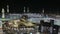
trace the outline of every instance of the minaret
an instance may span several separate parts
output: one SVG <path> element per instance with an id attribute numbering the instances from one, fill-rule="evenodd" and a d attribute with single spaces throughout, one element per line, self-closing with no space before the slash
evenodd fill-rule
<path id="1" fill-rule="evenodd" d="M 2 18 L 5 18 L 5 12 L 3 7 L 2 10 Z"/>
<path id="2" fill-rule="evenodd" d="M 24 14 L 26 12 L 25 7 L 24 5 Z"/>
<path id="3" fill-rule="evenodd" d="M 9 5 L 7 5 L 7 13 L 9 13 Z"/>
<path id="4" fill-rule="evenodd" d="M 42 15 L 44 18 L 44 8 L 42 11 Z"/>
<path id="5" fill-rule="evenodd" d="M 44 13 L 44 8 L 42 11 L 43 15 Z"/>
<path id="6" fill-rule="evenodd" d="M 27 14 L 29 11 L 29 6 L 27 9 Z"/>

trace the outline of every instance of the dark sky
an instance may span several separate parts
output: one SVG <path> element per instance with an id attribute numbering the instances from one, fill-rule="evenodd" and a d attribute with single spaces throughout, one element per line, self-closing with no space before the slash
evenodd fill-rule
<path id="1" fill-rule="evenodd" d="M 10 13 L 18 13 L 23 12 L 24 5 L 27 9 L 28 6 L 30 8 L 30 12 L 35 12 L 33 11 L 38 12 L 40 11 L 40 13 L 43 8 L 44 8 L 46 13 L 56 13 L 58 11 L 59 14 L 60 10 L 60 7 L 58 6 L 60 6 L 58 1 L 53 2 L 55 1 L 45 1 L 41 0 L 43 1 L 39 0 L 0 0 L 0 10 L 1 12 L 1 8 L 5 8 L 5 12 L 6 10 L 7 3 L 9 5 L 10 9 Z M 55 10 L 56 12 L 54 12 Z"/>

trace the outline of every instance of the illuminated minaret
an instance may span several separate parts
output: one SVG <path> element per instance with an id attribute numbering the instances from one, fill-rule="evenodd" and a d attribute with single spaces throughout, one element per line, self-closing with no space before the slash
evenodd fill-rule
<path id="1" fill-rule="evenodd" d="M 44 10 L 43 8 L 42 13 L 44 16 Z"/>
<path id="2" fill-rule="evenodd" d="M 44 13 L 44 8 L 42 11 L 43 15 Z"/>
<path id="3" fill-rule="evenodd" d="M 3 7 L 2 10 L 2 18 L 5 18 L 5 12 Z"/>
<path id="4" fill-rule="evenodd" d="M 29 6 L 27 9 L 27 12 L 29 12 Z"/>
<path id="5" fill-rule="evenodd" d="M 24 14 L 26 12 L 25 9 L 25 5 L 24 8 Z"/>
<path id="6" fill-rule="evenodd" d="M 42 15 L 44 18 L 44 10 L 43 8 L 41 16 Z"/>
<path id="7" fill-rule="evenodd" d="M 9 13 L 9 5 L 7 5 L 7 13 Z"/>

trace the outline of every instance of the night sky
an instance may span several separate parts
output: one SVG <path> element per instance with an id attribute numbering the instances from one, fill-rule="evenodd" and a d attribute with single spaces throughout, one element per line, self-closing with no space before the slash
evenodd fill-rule
<path id="1" fill-rule="evenodd" d="M 60 6 L 58 1 L 53 2 L 55 1 L 45 1 L 41 0 L 43 1 L 39 0 L 0 0 L 0 14 L 1 12 L 1 8 L 4 8 L 6 12 L 6 10 L 7 6 L 6 8 L 7 4 L 8 4 L 10 8 L 9 7 L 10 11 L 9 9 L 10 13 L 23 13 L 23 9 L 25 5 L 26 9 L 28 6 L 30 8 L 30 12 L 34 13 L 33 12 L 39 13 L 40 12 L 41 14 L 43 7 L 45 11 L 45 13 L 56 13 L 56 12 L 60 13 Z"/>

